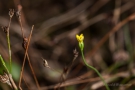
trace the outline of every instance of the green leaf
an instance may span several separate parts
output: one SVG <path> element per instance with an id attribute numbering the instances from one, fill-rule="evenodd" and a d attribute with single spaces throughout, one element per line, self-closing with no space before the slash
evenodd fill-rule
<path id="1" fill-rule="evenodd" d="M 14 80 L 17 81 L 19 80 L 21 67 L 16 63 L 14 62 L 12 62 L 12 69 L 11 74 Z M 9 62 L 5 62 L 5 61 L 0 54 L 0 74 L 3 74 L 3 71 L 7 71 L 9 74 L 10 65 L 9 67 Z"/>
<path id="2" fill-rule="evenodd" d="M 21 67 L 16 63 L 12 61 L 12 69 L 11 73 L 14 80 L 17 81 L 19 80 Z M 9 69 L 10 68 L 9 63 L 10 62 L 7 63 L 6 61 L 7 68 Z"/>
<path id="3" fill-rule="evenodd" d="M 0 63 L 2 67 L 1 68 L 2 71 L 0 72 L 3 72 L 3 70 L 8 72 L 9 74 L 9 70 L 6 65 L 4 60 L 3 59 L 1 55 L 0 56 L 1 63 Z"/>

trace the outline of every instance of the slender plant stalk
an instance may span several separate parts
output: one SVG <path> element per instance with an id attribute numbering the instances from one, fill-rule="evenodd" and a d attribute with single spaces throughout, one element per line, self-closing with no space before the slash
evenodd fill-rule
<path id="1" fill-rule="evenodd" d="M 21 28 L 22 36 L 24 39 L 24 30 L 23 30 L 21 18 L 19 18 L 19 24 Z"/>
<path id="2" fill-rule="evenodd" d="M 30 60 L 28 53 L 26 51 L 28 61 L 30 68 L 35 80 L 36 84 L 38 88 L 38 90 L 40 90 L 40 86 L 36 77 L 36 75 L 33 68 L 31 63 Z"/>
<path id="3" fill-rule="evenodd" d="M 1 55 L 0 54 L 0 59 L 2 63 L 2 64 L 6 70 L 8 74 L 10 81 L 14 90 L 18 90 L 18 89 L 15 83 L 14 82 L 13 78 L 12 80 L 12 75 L 10 74 L 8 69 Z"/>
<path id="4" fill-rule="evenodd" d="M 38 88 L 38 90 L 40 90 L 40 87 L 37 79 L 32 66 L 30 61 L 28 53 L 27 54 L 29 44 L 30 42 L 31 37 L 34 26 L 33 24 L 31 31 L 28 41 L 25 52 L 25 54 L 22 67 L 20 77 L 19 84 L 19 88 L 22 90 L 21 85 L 21 81 L 23 73 L 25 61 L 26 61 L 26 56 L 28 59 L 29 65 L 33 75 L 36 82 L 36 84 Z"/>
<path id="5" fill-rule="evenodd" d="M 83 43 L 84 38 L 83 34 L 79 35 L 76 35 L 76 39 L 78 40 L 80 49 L 81 51 L 82 57 L 84 62 L 86 66 L 94 70 L 99 76 L 103 82 L 107 90 L 110 90 L 108 86 L 101 75 L 97 69 L 92 66 L 89 65 L 86 61 L 84 57 L 83 51 L 84 47 L 84 41 Z"/>
<path id="6" fill-rule="evenodd" d="M 85 64 L 85 65 L 95 71 L 103 82 L 107 90 L 110 90 L 107 84 L 104 80 L 103 78 L 97 69 L 92 66 L 89 65 L 86 61 L 84 57 L 83 50 L 81 50 L 82 57 Z"/>
<path id="7" fill-rule="evenodd" d="M 0 54 L 0 59 L 2 63 L 8 74 L 9 74 L 9 71 L 1 55 Z"/>
<path id="8" fill-rule="evenodd" d="M 77 53 L 76 49 L 72 52 L 74 53 L 74 57 L 71 63 L 68 67 L 66 71 L 63 71 L 62 75 L 61 73 L 60 81 L 61 81 L 59 85 L 58 86 L 58 90 L 60 90 L 60 86 L 61 86 L 63 82 L 65 82 L 68 74 L 70 70 L 73 65 L 74 62 L 78 56 L 78 51 Z M 64 90 L 66 90 L 66 87 L 64 87 Z M 57 87 L 56 85 L 56 87 L 55 90 Z"/>
<path id="9" fill-rule="evenodd" d="M 18 90 L 18 89 L 13 79 L 11 74 L 7 75 L 9 76 L 9 78 L 14 90 Z"/>
<path id="10" fill-rule="evenodd" d="M 22 90 L 21 85 L 22 76 L 23 74 L 24 66 L 26 59 L 28 48 L 30 41 L 32 33 L 34 26 L 33 24 L 30 34 L 27 45 L 25 52 L 25 57 L 24 55 L 23 63 L 20 74 L 19 85 L 20 90 Z"/>
<path id="11" fill-rule="evenodd" d="M 10 74 L 12 70 L 12 64 L 11 53 L 10 40 L 10 38 L 8 34 L 7 36 L 7 40 L 8 44 L 9 54 L 10 66 Z"/>
<path id="12" fill-rule="evenodd" d="M 10 17 L 10 19 L 7 29 L 7 41 L 8 45 L 9 57 L 9 64 L 10 70 L 9 70 L 11 74 L 12 68 L 12 63 L 11 52 L 10 39 L 9 30 L 11 22 L 12 17 Z"/>
<path id="13" fill-rule="evenodd" d="M 28 90 L 31 90 L 27 82 L 26 81 L 25 77 L 23 76 L 24 83 L 25 83 L 28 88 Z"/>
<path id="14" fill-rule="evenodd" d="M 33 68 L 31 63 L 30 60 L 29 56 L 27 52 L 30 40 L 34 26 L 33 24 L 31 31 L 28 41 L 26 45 L 25 55 L 24 58 L 22 67 L 20 77 L 19 84 L 19 88 L 22 90 L 21 87 L 21 81 L 23 73 L 25 63 L 26 59 L 25 61 L 26 57 L 27 57 L 29 65 L 35 80 L 36 84 L 38 88 L 38 90 L 40 90 L 40 87 L 37 79 Z M 23 25 L 22 27 L 21 13 L 21 9 L 18 8 L 18 11 L 17 15 L 20 27 L 21 27 L 21 29 L 23 40 L 25 38 L 24 34 Z"/>

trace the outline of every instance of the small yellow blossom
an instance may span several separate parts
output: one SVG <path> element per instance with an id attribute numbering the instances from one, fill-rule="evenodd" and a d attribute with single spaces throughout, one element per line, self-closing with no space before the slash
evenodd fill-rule
<path id="1" fill-rule="evenodd" d="M 80 49 L 83 50 L 84 46 L 83 39 L 84 41 L 84 37 L 82 33 L 79 37 L 79 35 L 76 35 L 76 39 L 78 40 Z"/>
<path id="2" fill-rule="evenodd" d="M 83 34 L 79 35 L 81 36 L 77 35 L 76 36 L 76 37 L 78 41 L 79 42 L 83 42 L 84 38 Z"/>

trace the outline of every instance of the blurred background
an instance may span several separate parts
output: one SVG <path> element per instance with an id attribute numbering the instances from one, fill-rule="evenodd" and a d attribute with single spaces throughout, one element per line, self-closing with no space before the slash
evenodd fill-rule
<path id="1" fill-rule="evenodd" d="M 135 19 L 135 1 L 133 0 L 0 0 L 0 26 L 7 26 L 9 22 L 9 9 L 14 9 L 16 13 L 18 8 L 21 8 L 21 19 L 25 37 L 29 37 L 30 31 L 33 24 L 34 28 L 28 51 L 29 57 L 37 78 L 40 86 L 42 90 L 54 90 L 55 88 L 59 88 L 62 90 L 105 90 L 105 88 L 97 74 L 92 70 L 87 68 L 83 63 L 79 47 L 75 35 L 83 33 L 85 38 L 84 41 L 85 46 L 84 51 L 85 57 L 88 63 L 98 69 L 108 83 L 109 87 L 113 90 L 133 90 L 135 87 L 135 67 L 134 63 L 135 55 Z M 22 65 L 25 52 L 22 46 L 23 39 L 19 22 L 17 17 L 15 13 L 11 21 L 10 32 L 10 38 L 12 54 L 12 74 L 16 84 L 18 85 L 19 82 L 20 72 Z M 23 75 L 25 79 L 25 83 L 22 79 L 22 88 L 25 90 L 29 90 L 27 84 L 31 90 L 37 90 L 37 88 L 27 60 L 26 61 Z M 0 30 L 0 53 L 4 59 L 8 63 L 9 61 L 8 48 L 6 35 L 1 28 Z M 7 84 L 0 83 L 0 90 L 10 90 Z M 78 53 L 78 57 L 73 61 L 74 55 L 73 51 L 76 47 Z M 46 60 L 51 68 L 44 67 L 43 57 Z M 64 76 L 64 80 L 59 79 Z M 0 70 L 2 74 L 2 67 Z M 68 71 L 68 73 L 65 72 Z"/>

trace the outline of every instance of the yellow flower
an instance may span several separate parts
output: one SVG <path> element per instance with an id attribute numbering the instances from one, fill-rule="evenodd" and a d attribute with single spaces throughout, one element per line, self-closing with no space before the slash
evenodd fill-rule
<path id="1" fill-rule="evenodd" d="M 79 37 L 79 35 L 76 35 L 76 37 L 78 41 L 78 42 L 82 43 L 84 39 L 84 37 L 82 33 Z"/>
<path id="2" fill-rule="evenodd" d="M 80 49 L 83 50 L 84 46 L 83 39 L 84 41 L 84 37 L 82 33 L 79 37 L 79 35 L 76 35 L 76 39 L 78 40 Z"/>

